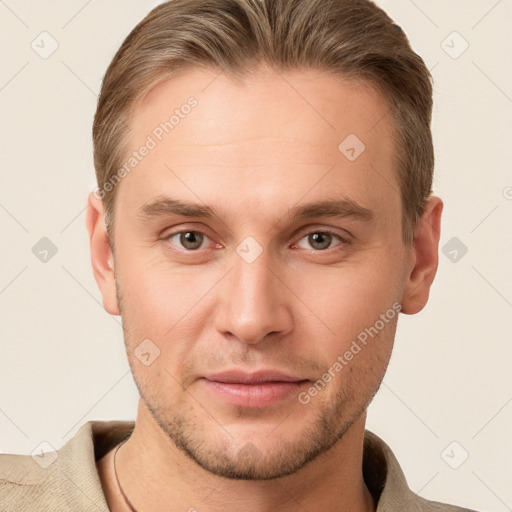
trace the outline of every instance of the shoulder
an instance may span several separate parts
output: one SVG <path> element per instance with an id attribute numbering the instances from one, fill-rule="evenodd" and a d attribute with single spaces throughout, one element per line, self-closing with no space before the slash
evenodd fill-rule
<path id="1" fill-rule="evenodd" d="M 24 510 L 35 512 L 41 511 L 78 512 L 92 511 L 99 512 L 108 512 L 108 508 L 103 492 L 97 469 L 96 462 L 111 446 L 130 433 L 134 426 L 134 422 L 110 421 L 89 421 L 81 426 L 77 432 L 59 449 L 46 452 L 36 452 L 30 455 L 14 454 L 0 454 L 0 512 L 17 512 Z"/>
<path id="2" fill-rule="evenodd" d="M 415 502 L 415 507 L 410 510 L 421 512 L 478 512 L 473 509 L 464 508 L 449 504 L 435 501 L 431 501 L 423 498 L 415 494 L 413 494 Z"/>
<path id="3" fill-rule="evenodd" d="M 410 489 L 405 476 L 391 448 L 379 437 L 369 430 L 365 430 L 363 461 L 363 472 L 365 480 L 377 503 L 377 512 L 395 512 L 400 510 L 410 512 L 476 512 L 475 510 L 435 501 L 431 501 L 421 497 Z"/>
<path id="4" fill-rule="evenodd" d="M 0 488 L 1 500 L 0 511 L 5 512 L 24 510 L 31 510 L 36 511 L 44 508 L 57 497 L 61 494 L 61 491 L 57 476 L 56 468 L 51 465 L 44 467 L 45 462 L 44 458 L 54 457 L 51 453 L 45 453 L 41 460 L 43 465 L 40 465 L 31 455 L 11 454 L 0 454 Z"/>

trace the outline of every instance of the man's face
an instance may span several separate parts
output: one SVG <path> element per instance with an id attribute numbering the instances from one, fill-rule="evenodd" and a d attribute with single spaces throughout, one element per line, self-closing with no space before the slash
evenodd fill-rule
<path id="1" fill-rule="evenodd" d="M 392 120 L 385 97 L 368 85 L 348 83 L 325 73 L 301 71 L 279 74 L 264 69 L 240 85 L 224 74 L 195 70 L 159 85 L 138 105 L 130 122 L 130 153 L 152 139 L 156 144 L 119 185 L 115 211 L 115 273 L 129 361 L 144 404 L 164 432 L 201 466 L 220 476 L 250 478 L 270 478 L 292 473 L 332 446 L 366 410 L 381 382 L 390 357 L 397 320 L 396 305 L 401 303 L 409 253 L 402 240 L 399 186 L 393 162 Z M 155 130 L 193 96 L 198 105 L 181 110 L 180 120 L 168 134 Z M 263 370 L 282 373 L 295 382 L 281 383 L 279 375 L 255 373 Z M 160 354 L 149 366 L 140 361 L 154 358 L 157 346 Z"/>

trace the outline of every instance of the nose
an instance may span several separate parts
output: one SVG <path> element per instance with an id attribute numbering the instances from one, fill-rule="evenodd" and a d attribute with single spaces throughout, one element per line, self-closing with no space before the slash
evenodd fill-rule
<path id="1" fill-rule="evenodd" d="M 264 251 L 255 261 L 248 263 L 235 253 L 233 257 L 234 266 L 222 283 L 222 289 L 218 290 L 221 297 L 220 304 L 216 312 L 215 327 L 222 335 L 231 335 L 248 344 L 255 344 L 261 341 L 271 334 L 284 335 L 292 331 L 293 323 L 289 292 L 276 275 L 280 274 L 273 268 L 269 268 L 270 261 Z"/>

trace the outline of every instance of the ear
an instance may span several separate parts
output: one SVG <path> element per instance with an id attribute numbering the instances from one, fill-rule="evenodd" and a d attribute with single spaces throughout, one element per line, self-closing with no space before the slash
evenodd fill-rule
<path id="1" fill-rule="evenodd" d="M 406 277 L 402 301 L 402 312 L 408 314 L 416 314 L 424 308 L 428 300 L 430 288 L 435 277 L 438 265 L 438 251 L 443 204 L 440 198 L 432 196 L 427 202 L 425 210 L 416 226 L 410 254 L 409 265 Z"/>
<path id="2" fill-rule="evenodd" d="M 86 223 L 89 236 L 91 256 L 94 277 L 102 294 L 104 307 L 107 312 L 113 315 L 120 315 L 119 305 L 117 301 L 114 268 L 114 259 L 110 243 L 109 236 L 106 231 L 103 202 L 91 192 L 88 198 L 88 205 Z"/>

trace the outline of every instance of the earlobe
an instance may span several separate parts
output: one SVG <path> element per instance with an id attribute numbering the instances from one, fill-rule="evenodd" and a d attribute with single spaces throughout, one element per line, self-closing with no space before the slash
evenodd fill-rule
<path id="1" fill-rule="evenodd" d="M 408 270 L 402 300 L 402 312 L 408 314 L 416 314 L 424 308 L 428 300 L 430 288 L 435 277 L 438 265 L 438 250 L 440 235 L 441 217 L 443 206 L 442 200 L 432 195 L 427 202 L 424 213 L 418 222 L 415 231 L 414 239 L 412 243 Z"/>
<path id="2" fill-rule="evenodd" d="M 107 312 L 113 315 L 120 315 L 119 305 L 117 300 L 116 289 L 114 265 L 114 260 L 109 238 L 105 225 L 104 216 L 104 209 L 102 200 L 98 198 L 91 192 L 88 198 L 88 203 L 86 223 L 89 237 L 93 274 L 102 294 L 103 300 L 103 305 Z"/>

